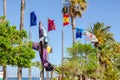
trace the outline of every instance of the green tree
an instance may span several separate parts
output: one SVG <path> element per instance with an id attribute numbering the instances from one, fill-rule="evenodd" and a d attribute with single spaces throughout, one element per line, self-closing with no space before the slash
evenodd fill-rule
<path id="1" fill-rule="evenodd" d="M 110 31 L 111 26 L 110 28 L 110 26 L 106 26 L 104 25 L 106 24 L 97 22 L 93 27 L 90 26 L 87 30 L 96 36 L 98 40 L 98 42 L 94 43 L 95 48 L 99 49 L 98 50 L 99 55 L 97 54 L 96 53 L 97 59 L 98 59 L 100 64 L 102 68 L 101 71 L 98 71 L 104 74 L 101 74 L 102 78 L 102 79 L 107 80 L 108 78 L 107 77 L 110 77 L 110 75 L 109 73 L 111 73 L 113 69 L 113 73 L 116 72 L 117 74 L 117 70 L 115 69 L 115 65 L 113 68 L 113 64 L 115 60 L 114 58 L 116 58 L 113 56 L 117 55 L 114 53 L 118 52 L 119 53 L 118 47 L 120 45 L 114 40 L 113 35 Z M 112 70 L 109 69 L 112 68 Z M 110 78 L 108 79 L 110 80 L 111 80 Z M 116 80 L 115 77 L 114 80 Z M 113 75 L 111 74 L 112 77 Z M 116 76 L 115 74 L 114 76 Z M 106 77 L 106 79 L 104 78 Z"/>
<path id="2" fill-rule="evenodd" d="M 8 64 L 12 64 L 12 60 L 14 60 L 13 55 L 12 57 L 13 53 L 13 50 L 14 46 L 12 46 L 18 43 L 19 36 L 17 34 L 21 33 L 15 29 L 17 28 L 14 26 L 9 26 L 9 22 L 8 21 L 4 21 L 3 23 L 4 18 L 3 20 L 4 16 L 3 18 L 1 17 L 2 22 L 1 20 L 0 25 L 0 53 L 1 51 L 0 56 L 1 62 L 0 63 L 3 67 L 4 65 L 4 73 L 5 71 L 4 75 L 4 79 L 7 79 L 5 78 L 6 74 L 6 65 Z"/>
<path id="3" fill-rule="evenodd" d="M 18 67 L 18 73 L 20 72 L 21 75 L 22 75 L 21 68 L 22 70 L 22 67 L 26 68 L 30 68 L 32 65 L 32 61 L 31 61 L 34 57 L 35 59 L 35 53 L 32 49 L 32 43 L 30 43 L 27 45 L 28 44 L 23 42 L 23 37 L 22 37 L 24 34 L 23 35 L 21 34 L 21 41 L 19 41 L 20 44 L 19 45 L 15 47 L 15 52 L 14 53 L 16 54 L 15 58 L 17 61 L 16 67 L 17 65 Z M 19 77 L 18 76 L 19 80 L 22 76 L 19 75 L 18 74 Z M 19 69 L 20 67 L 20 70 Z"/>
<path id="4" fill-rule="evenodd" d="M 117 44 L 114 44 L 113 47 L 113 52 L 112 50 L 113 54 L 113 57 L 112 62 L 113 60 L 113 64 L 118 70 L 119 72 L 120 70 L 120 43 L 117 42 Z"/>
<path id="5" fill-rule="evenodd" d="M 67 49 L 68 53 L 69 53 L 69 57 L 68 57 L 64 59 L 64 63 L 58 68 L 57 67 L 57 72 L 58 70 L 59 74 L 61 74 L 63 70 L 63 72 L 66 78 L 71 79 L 71 80 L 75 79 L 76 76 L 78 78 L 81 79 L 83 78 L 81 76 L 83 75 L 87 80 L 87 77 L 92 77 L 89 75 L 93 72 L 94 74 L 96 67 L 96 63 L 95 65 L 96 61 L 95 54 L 95 50 L 92 46 L 91 44 L 82 44 L 78 42 L 79 43 L 76 43 L 71 47 Z M 76 56 L 73 55 L 75 54 Z"/>
<path id="6" fill-rule="evenodd" d="M 101 59 L 104 64 L 108 64 L 105 66 L 105 71 L 104 69 L 102 79 L 107 80 L 107 79 L 112 80 L 119 80 L 120 78 L 119 74 L 120 75 L 119 71 L 120 69 L 119 64 L 120 66 L 119 61 L 120 63 L 120 53 L 119 55 L 120 52 L 119 47 L 120 49 L 120 44 L 117 42 L 113 42 L 112 44 L 112 48 L 111 46 L 110 49 L 109 50 L 105 50 L 104 52 L 107 54 L 101 57 L 103 58 Z M 109 44 L 110 46 L 111 44 L 111 42 L 109 42 Z M 108 45 L 106 46 L 107 48 L 108 46 Z M 103 51 L 103 48 L 102 50 Z"/>
<path id="7" fill-rule="evenodd" d="M 0 56 L 0 65 L 4 66 L 9 65 L 15 65 L 21 67 L 30 67 L 31 65 L 31 60 L 35 57 L 35 53 L 32 49 L 32 42 L 23 41 L 23 37 L 25 39 L 27 36 L 27 34 L 25 30 L 20 30 L 22 31 L 16 30 L 16 27 L 14 26 L 9 26 L 9 23 L 7 22 L 0 22 L 0 53 L 1 51 Z"/>
<path id="8" fill-rule="evenodd" d="M 88 27 L 87 30 L 88 31 L 96 36 L 98 40 L 99 41 L 95 43 L 95 47 L 97 47 L 101 44 L 104 44 L 108 42 L 106 41 L 112 40 L 110 41 L 114 41 L 113 35 L 110 31 L 111 26 L 105 26 L 105 24 L 103 23 L 98 22 L 94 24 L 93 27 L 91 26 Z"/>
<path id="9" fill-rule="evenodd" d="M 40 62 L 41 61 L 36 61 L 35 63 L 34 61 L 32 65 L 40 69 L 41 70 L 42 70 L 42 66 Z"/>
<path id="10" fill-rule="evenodd" d="M 4 31 L 7 29 L 5 27 L 7 25 L 7 23 L 2 23 L 3 20 L 2 20 L 3 18 L 1 17 L 1 22 L 0 22 L 0 43 L 1 45 L 0 45 L 0 51 L 3 55 L 5 52 L 3 52 L 5 50 L 5 48 L 9 48 L 9 50 L 12 50 L 9 48 L 9 45 L 7 41 L 7 38 L 6 39 L 4 39 L 4 36 L 5 34 L 2 35 L 3 32 Z M 4 72 L 4 75 L 3 75 L 3 80 L 6 80 L 6 62 L 5 62 L 2 64 L 2 62 L 0 63 L 3 66 L 3 72 Z M 5 48 L 3 49 L 3 48 L 1 48 L 3 44 L 5 46 Z M 1 58 L 2 56 L 1 56 L 0 59 L 2 59 L 3 62 L 3 59 Z M 8 46 L 5 46 L 5 45 L 8 45 Z M 2 26 L 4 26 L 4 28 Z M 7 50 L 6 53 L 7 53 Z M 3 41 L 2 40 L 3 40 Z M 7 43 L 6 42 L 7 42 Z M 2 44 L 1 43 L 2 43 Z M 5 58 L 4 58 L 5 59 Z"/>
<path id="11" fill-rule="evenodd" d="M 98 48 L 100 51 L 102 47 L 100 48 L 100 45 L 102 45 L 105 44 L 108 45 L 107 43 L 111 41 L 111 42 L 114 42 L 113 34 L 110 32 L 110 28 L 111 28 L 110 26 L 105 26 L 105 24 L 104 23 L 97 22 L 96 24 L 95 23 L 93 27 L 90 26 L 90 27 L 88 27 L 88 29 L 87 29 L 90 33 L 94 34 L 97 38 L 98 39 L 98 42 L 96 42 L 94 43 L 95 48 Z M 101 53 L 99 57 L 104 56 Z M 97 56 L 98 59 L 98 54 L 95 55 Z M 102 61 L 99 59 L 99 61 Z M 109 45 L 110 46 L 110 45 Z M 100 63 L 101 63 L 101 62 Z"/>
<path id="12" fill-rule="evenodd" d="M 75 43 L 75 27 L 76 29 L 75 22 L 75 18 L 78 17 L 82 17 L 83 11 L 85 11 L 87 7 L 87 4 L 86 0 L 68 0 L 70 2 L 70 4 L 68 8 L 65 4 L 62 10 L 63 15 L 64 14 L 69 13 L 70 14 L 71 22 L 72 30 L 73 44 Z M 63 0 L 66 2 L 67 0 Z"/>

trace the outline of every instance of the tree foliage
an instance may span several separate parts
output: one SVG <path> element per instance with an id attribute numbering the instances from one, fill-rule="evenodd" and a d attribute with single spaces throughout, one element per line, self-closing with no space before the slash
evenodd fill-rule
<path id="1" fill-rule="evenodd" d="M 64 79 L 67 80 L 75 80 L 75 76 L 76 77 L 80 79 L 80 80 L 84 80 L 87 75 L 87 77 L 92 79 L 109 80 L 119 80 L 120 78 L 120 72 L 119 74 L 120 68 L 120 63 L 119 65 L 120 59 L 120 43 L 114 40 L 113 35 L 110 31 L 111 26 L 105 26 L 104 23 L 99 23 L 99 22 L 95 24 L 94 24 L 93 28 L 92 26 L 87 29 L 89 32 L 93 34 L 97 37 L 98 41 L 97 43 L 85 44 L 80 43 L 78 42 L 76 43 L 71 47 L 67 49 L 69 57 L 66 57 L 63 64 L 57 68 L 58 73 L 61 74 L 63 70 L 63 72 L 66 78 Z M 85 76 L 84 77 L 80 78 L 81 76 Z M 95 55 L 98 54 L 97 56 Z M 81 78 L 85 78 L 83 79 Z"/>
<path id="2" fill-rule="evenodd" d="M 59 67 L 58 72 L 61 73 L 63 72 L 66 77 L 66 78 L 70 79 L 71 78 L 73 80 L 74 78 L 80 76 L 78 75 L 82 75 L 87 74 L 90 78 L 91 76 L 90 74 L 95 72 L 95 71 L 97 67 L 96 62 L 96 58 L 95 54 L 96 50 L 93 48 L 91 44 L 83 44 L 78 42 L 76 43 L 71 47 L 67 49 L 68 53 L 69 53 L 69 57 L 68 57 L 64 59 L 64 63 Z"/>
<path id="3" fill-rule="evenodd" d="M 27 34 L 25 30 L 20 30 L 22 31 L 17 30 L 15 26 L 10 26 L 8 21 L 4 22 L 0 22 L 0 65 L 14 65 L 22 67 L 30 67 L 31 65 L 31 60 L 35 57 L 35 53 L 32 49 L 32 45 L 31 42 L 26 41 L 25 43 L 23 40 L 23 38 L 27 38 Z"/>
<path id="4" fill-rule="evenodd" d="M 99 53 L 98 57 L 99 57 L 98 59 L 99 63 L 101 66 L 101 70 L 99 70 L 99 73 L 102 73 L 100 78 L 103 80 L 118 80 L 119 78 L 118 74 L 119 74 L 118 70 L 116 65 L 113 64 L 118 61 L 119 62 L 118 58 L 119 59 L 118 53 L 119 53 L 118 47 L 119 48 L 120 48 L 120 44 L 118 42 L 117 43 L 113 37 L 113 35 L 110 31 L 111 27 L 109 26 L 105 26 L 105 24 L 103 23 L 98 22 L 92 26 L 88 27 L 88 28 L 87 30 L 96 36 L 98 40 L 98 42 L 94 43 L 94 45 L 97 49 L 98 47 L 98 55 Z M 116 60 L 115 58 L 116 56 Z M 112 79 L 111 77 L 112 75 Z"/>
<path id="5" fill-rule="evenodd" d="M 40 69 L 41 71 L 43 67 L 42 66 L 40 62 L 41 61 L 36 61 L 35 63 L 34 61 L 32 65 Z"/>

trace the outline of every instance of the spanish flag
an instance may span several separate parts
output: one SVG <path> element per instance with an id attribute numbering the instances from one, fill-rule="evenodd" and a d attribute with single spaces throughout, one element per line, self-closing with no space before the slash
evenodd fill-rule
<path id="1" fill-rule="evenodd" d="M 63 26 L 65 26 L 69 24 L 69 14 L 63 14 Z"/>

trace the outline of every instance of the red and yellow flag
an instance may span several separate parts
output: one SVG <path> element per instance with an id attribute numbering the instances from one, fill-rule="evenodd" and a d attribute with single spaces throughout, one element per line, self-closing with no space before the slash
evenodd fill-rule
<path id="1" fill-rule="evenodd" d="M 69 14 L 63 14 L 63 26 L 65 26 L 69 24 Z"/>
<path id="2" fill-rule="evenodd" d="M 56 28 L 55 23 L 54 25 L 54 20 L 48 19 L 48 32 L 52 30 L 55 30 Z"/>

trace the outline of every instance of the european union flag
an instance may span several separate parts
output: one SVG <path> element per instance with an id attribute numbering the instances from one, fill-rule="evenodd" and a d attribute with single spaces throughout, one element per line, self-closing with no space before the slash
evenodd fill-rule
<path id="1" fill-rule="evenodd" d="M 82 38 L 82 35 L 83 29 L 76 28 L 76 38 Z"/>
<path id="2" fill-rule="evenodd" d="M 37 25 L 37 18 L 34 12 L 31 12 L 30 15 L 30 26 L 34 26 Z"/>

